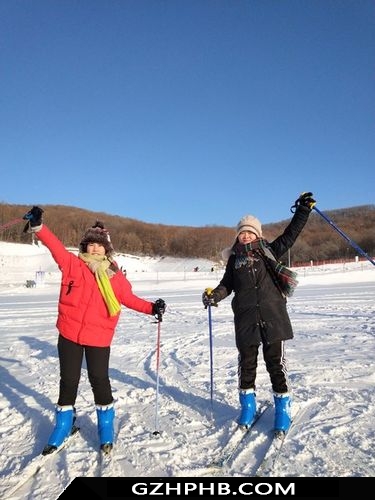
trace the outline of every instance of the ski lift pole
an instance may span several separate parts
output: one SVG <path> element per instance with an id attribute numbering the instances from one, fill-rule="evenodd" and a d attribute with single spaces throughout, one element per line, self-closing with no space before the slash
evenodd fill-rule
<path id="1" fill-rule="evenodd" d="M 158 313 L 157 322 L 157 333 L 156 356 L 156 392 L 155 415 L 155 430 L 152 435 L 160 435 L 159 426 L 159 413 L 158 409 L 159 389 L 159 375 L 160 353 L 160 345 L 161 327 L 162 315 Z"/>
<path id="2" fill-rule="evenodd" d="M 213 411 L 213 385 L 214 387 L 213 378 L 213 344 L 212 325 L 211 304 L 209 304 L 208 307 L 208 313 L 209 333 L 210 355 L 210 388 L 211 408 L 212 413 Z"/>
<path id="3" fill-rule="evenodd" d="M 338 228 L 330 218 L 322 212 L 315 206 L 312 208 L 334 229 L 355 249 L 356 249 L 358 253 L 367 259 L 374 265 L 375 265 L 375 261 L 365 252 L 352 240 L 339 228 Z"/>

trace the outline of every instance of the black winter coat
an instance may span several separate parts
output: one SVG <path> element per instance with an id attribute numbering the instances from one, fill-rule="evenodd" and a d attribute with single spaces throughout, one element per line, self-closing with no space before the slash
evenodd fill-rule
<path id="1" fill-rule="evenodd" d="M 232 253 L 229 257 L 223 277 L 219 284 L 213 291 L 218 300 L 222 300 L 233 292 L 232 307 L 234 318 L 237 349 L 244 349 L 251 345 L 258 345 L 262 342 L 269 343 L 293 338 L 293 332 L 286 306 L 286 298 L 281 295 L 263 259 L 259 257 L 252 264 L 235 268 L 236 255 Z M 284 232 L 272 242 L 267 245 L 277 260 L 291 248 L 308 220 L 310 209 L 303 206 L 299 206 Z"/>

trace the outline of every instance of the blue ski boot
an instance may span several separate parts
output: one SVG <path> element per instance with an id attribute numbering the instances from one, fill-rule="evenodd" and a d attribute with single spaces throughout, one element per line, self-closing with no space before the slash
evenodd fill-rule
<path id="1" fill-rule="evenodd" d="M 67 437 L 74 433 L 75 429 L 74 424 L 76 417 L 76 412 L 74 406 L 62 406 L 56 405 L 55 410 L 55 414 L 56 422 L 55 427 L 53 431 L 48 440 L 48 444 L 44 448 L 41 455 L 46 455 L 51 453 L 55 451 L 59 447 L 60 447 Z"/>
<path id="2" fill-rule="evenodd" d="M 114 435 L 114 420 L 115 414 L 114 407 L 113 403 L 109 405 L 97 405 L 96 408 L 98 424 L 98 431 L 100 443 L 100 449 L 105 453 L 109 453 L 113 447 Z"/>
<path id="3" fill-rule="evenodd" d="M 274 427 L 275 432 L 287 432 L 290 427 L 291 423 L 291 399 L 289 393 L 280 394 L 274 393 L 275 410 L 275 414 Z"/>
<path id="4" fill-rule="evenodd" d="M 254 389 L 248 389 L 239 391 L 239 396 L 241 407 L 241 413 L 239 418 L 238 423 L 241 426 L 247 427 L 251 425 L 254 419 L 256 412 L 256 397 Z"/>

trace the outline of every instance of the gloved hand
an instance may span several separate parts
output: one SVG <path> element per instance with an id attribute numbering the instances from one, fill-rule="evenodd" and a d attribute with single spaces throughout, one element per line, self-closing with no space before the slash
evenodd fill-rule
<path id="1" fill-rule="evenodd" d="M 162 321 L 162 317 L 165 312 L 166 308 L 166 304 L 164 300 L 159 298 L 160 299 L 157 299 L 153 305 L 152 309 L 152 313 L 158 321 Z"/>
<path id="2" fill-rule="evenodd" d="M 303 192 L 295 202 L 295 203 L 291 208 L 292 213 L 298 206 L 303 206 L 309 208 L 311 211 L 316 204 L 316 200 L 313 197 L 313 193 L 311 192 Z"/>
<path id="3" fill-rule="evenodd" d="M 44 210 L 37 206 L 33 206 L 32 209 L 27 212 L 23 217 L 23 219 L 28 221 L 24 228 L 24 232 L 26 232 L 30 229 L 40 226 L 42 223 L 42 215 L 44 212 Z"/>
<path id="4" fill-rule="evenodd" d="M 202 302 L 205 307 L 206 310 L 208 306 L 213 306 L 217 307 L 219 302 L 218 297 L 215 293 L 212 288 L 206 288 L 203 293 L 202 296 Z"/>

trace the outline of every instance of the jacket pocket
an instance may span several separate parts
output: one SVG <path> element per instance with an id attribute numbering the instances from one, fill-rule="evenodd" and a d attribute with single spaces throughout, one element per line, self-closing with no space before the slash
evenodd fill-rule
<path id="1" fill-rule="evenodd" d="M 79 304 L 80 300 L 81 291 L 80 286 L 77 285 L 78 282 L 72 279 L 62 280 L 59 301 L 61 304 L 75 306 Z"/>

